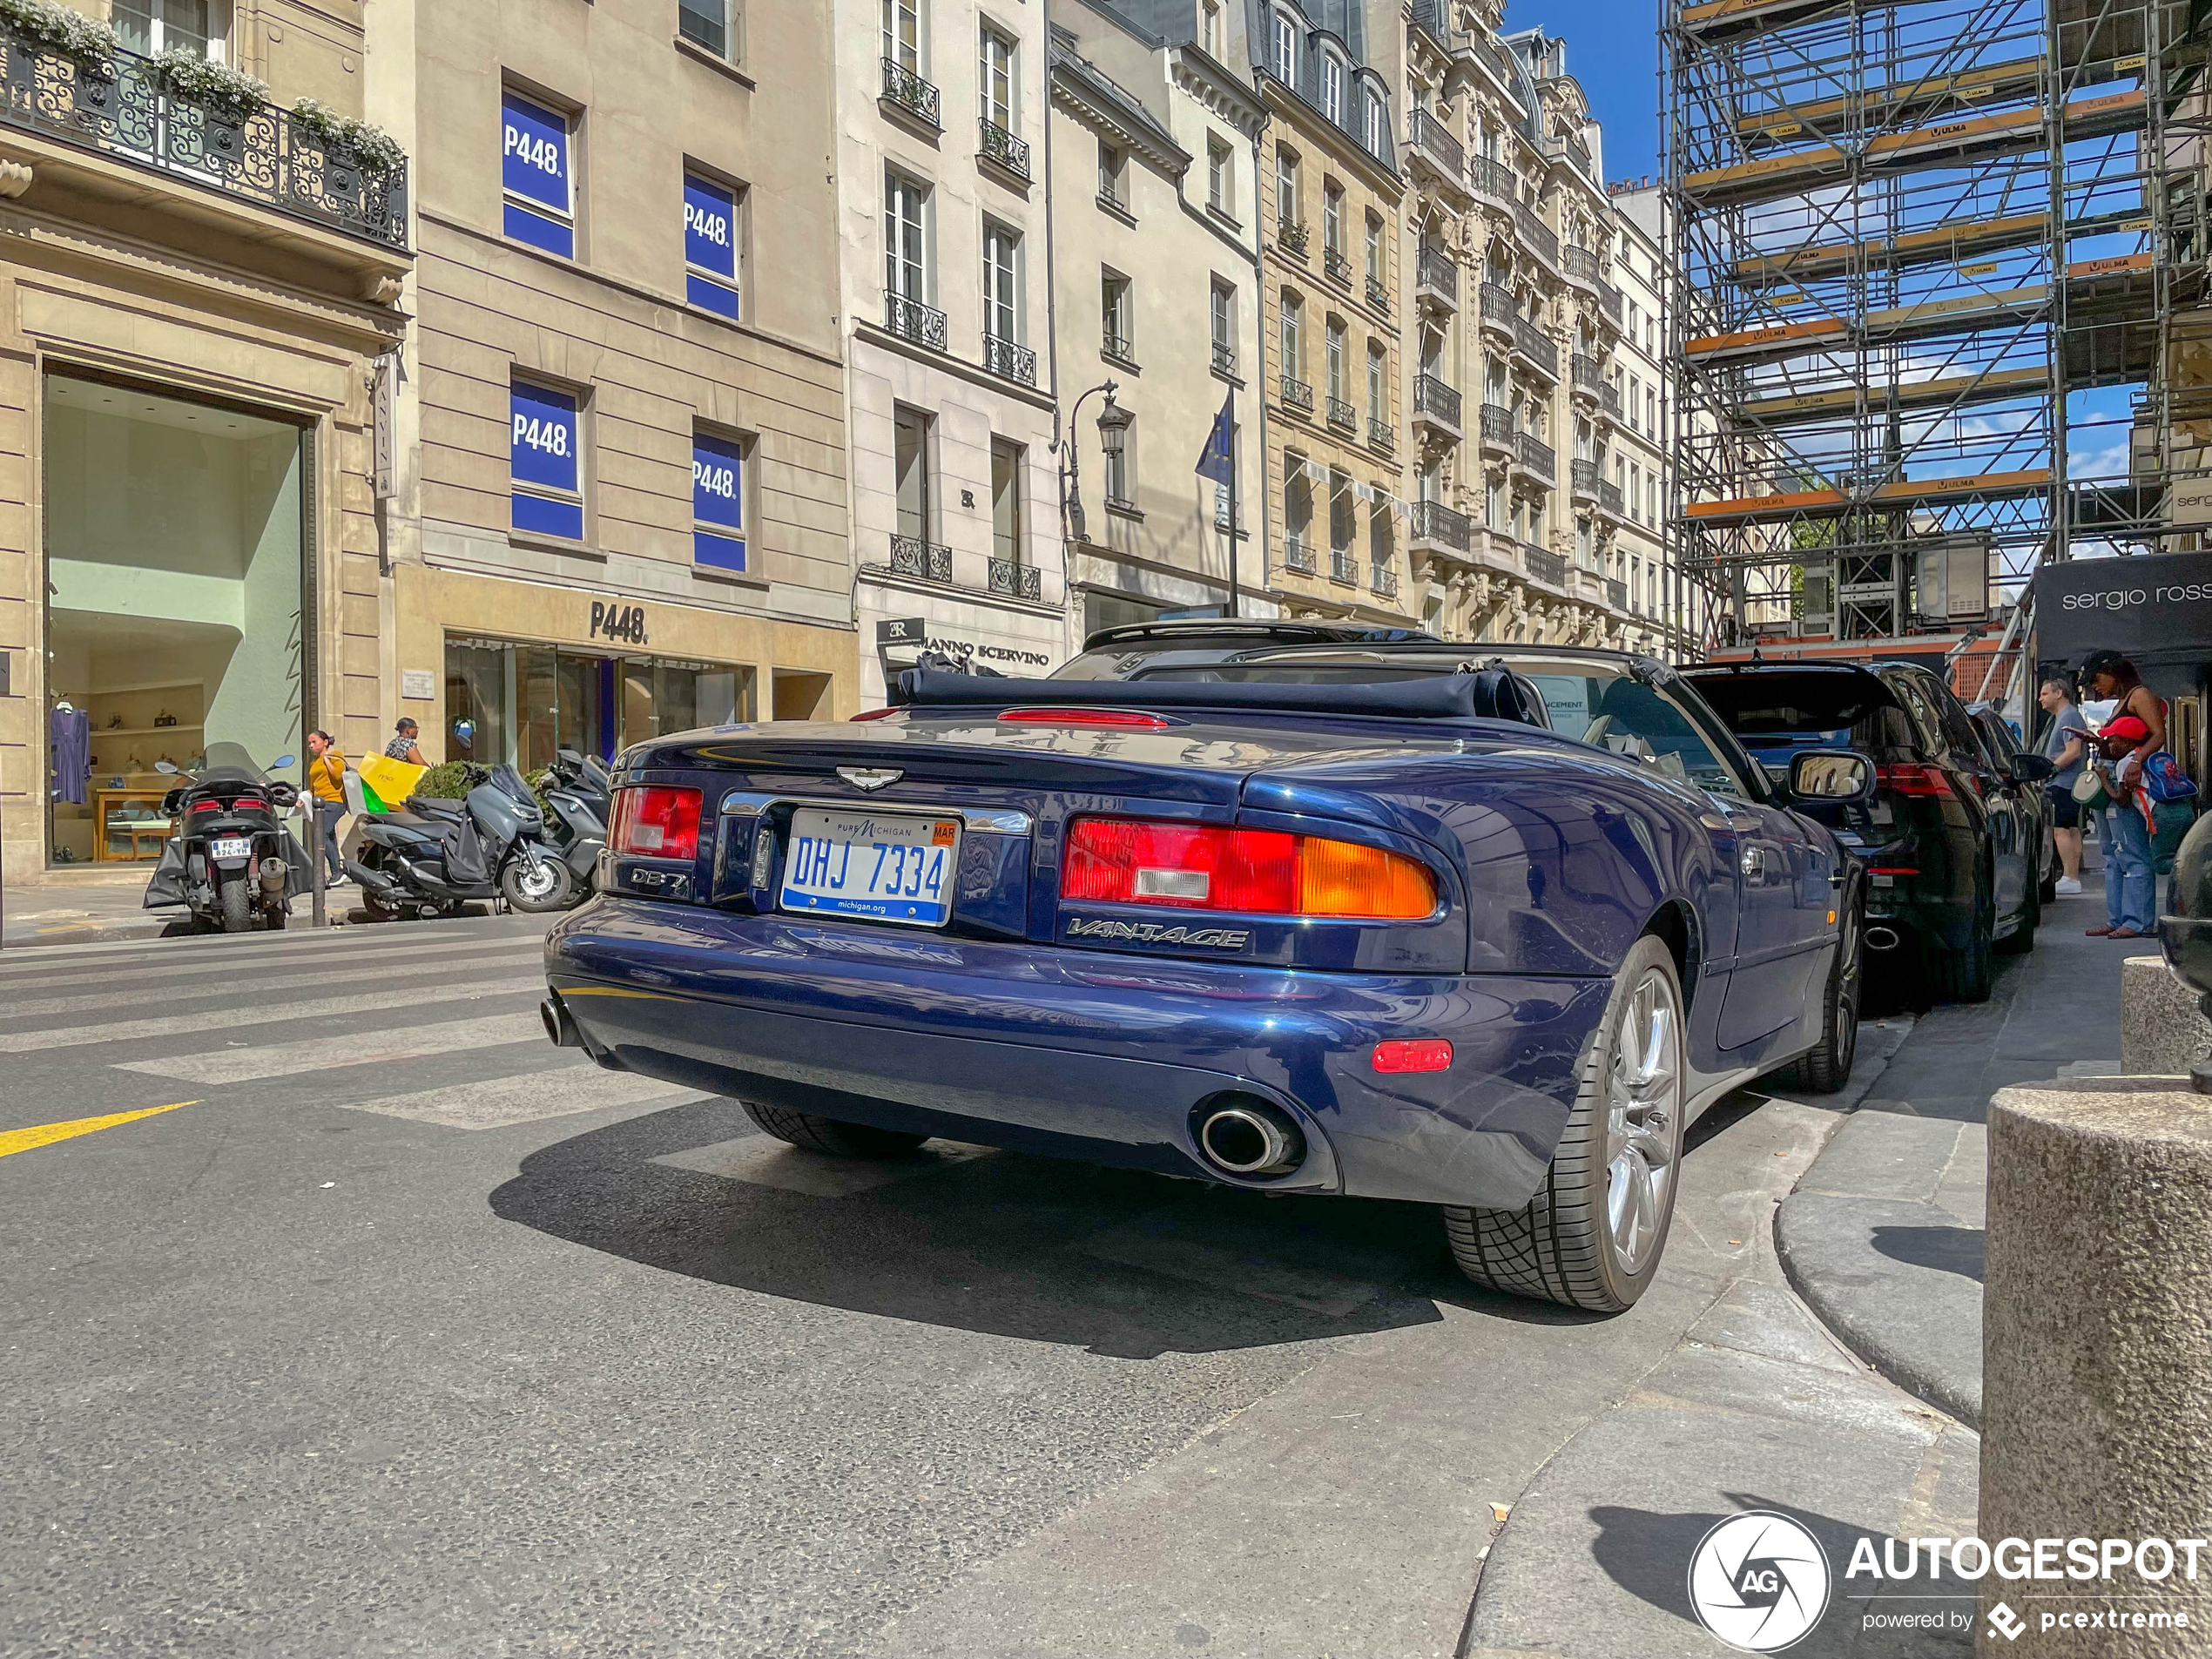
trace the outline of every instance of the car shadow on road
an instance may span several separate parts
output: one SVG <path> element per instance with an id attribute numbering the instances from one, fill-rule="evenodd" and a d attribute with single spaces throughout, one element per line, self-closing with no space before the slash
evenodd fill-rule
<path id="1" fill-rule="evenodd" d="M 1669 1513 L 1617 1506 L 1595 1506 L 1588 1514 L 1601 1530 L 1592 1548 L 1596 1562 L 1616 1584 L 1649 1604 L 1694 1625 L 1699 1622 L 1689 1595 L 1689 1567 L 1701 1542 L 1729 1514 L 1756 1511 L 1784 1516 L 1804 1527 L 1818 1541 L 1828 1563 L 1831 1595 L 1825 1615 L 1790 1651 L 1794 1659 L 1868 1659 L 1878 1655 L 1970 1654 L 1973 1648 L 1972 1629 L 1932 1630 L 1868 1625 L 1868 1612 L 1897 1616 L 1964 1610 L 1972 1622 L 1976 1584 L 1944 1570 L 1932 1582 L 1926 1574 L 1891 1585 L 1877 1575 L 1847 1576 L 1852 1555 L 1863 1538 L 1878 1553 L 1889 1547 L 1885 1534 L 1759 1494 L 1731 1492 L 1723 1494 L 1737 1508 L 1724 1513 Z"/>
<path id="2" fill-rule="evenodd" d="M 822 1158 L 760 1135 L 735 1101 L 711 1098 L 628 1119 L 540 1150 L 489 1197 L 494 1214 L 553 1237 L 670 1272 L 799 1301 L 1146 1360 L 1170 1352 L 1217 1352 L 1397 1329 L 1439 1321 L 1440 1303 L 1526 1324 L 1581 1324 L 1595 1316 L 1482 1291 L 1450 1266 L 1435 1210 L 1423 1205 L 1333 1197 L 1273 1197 L 1136 1171 L 933 1141 L 915 1157 L 881 1164 Z"/>

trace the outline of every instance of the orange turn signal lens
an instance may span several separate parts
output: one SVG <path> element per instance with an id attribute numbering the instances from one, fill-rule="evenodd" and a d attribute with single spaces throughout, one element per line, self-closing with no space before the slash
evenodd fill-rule
<path id="1" fill-rule="evenodd" d="M 1413 860 L 1376 847 L 1328 839 L 1301 837 L 1299 914 L 1409 920 L 1427 918 L 1436 907 L 1436 889 L 1430 871 Z"/>

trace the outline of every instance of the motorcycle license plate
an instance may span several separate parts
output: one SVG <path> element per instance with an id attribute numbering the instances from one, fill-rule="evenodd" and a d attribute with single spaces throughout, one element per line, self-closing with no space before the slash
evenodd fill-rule
<path id="1" fill-rule="evenodd" d="M 252 855 L 252 843 L 250 838 L 219 838 L 210 840 L 210 856 L 218 860 L 246 860 Z"/>
<path id="2" fill-rule="evenodd" d="M 941 927 L 949 917 L 951 887 L 958 863 L 960 824 L 956 819 L 894 815 L 858 811 L 800 809 L 794 813 L 779 901 L 785 911 L 857 917 L 924 927 Z"/>

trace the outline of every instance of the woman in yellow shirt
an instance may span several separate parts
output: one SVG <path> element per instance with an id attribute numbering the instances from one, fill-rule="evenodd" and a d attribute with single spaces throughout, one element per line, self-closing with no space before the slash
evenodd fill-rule
<path id="1" fill-rule="evenodd" d="M 337 886 L 346 879 L 336 839 L 336 824 L 346 810 L 343 780 L 347 760 L 328 733 L 317 729 L 308 733 L 306 741 L 311 756 L 307 770 L 309 789 L 314 800 L 319 837 L 328 872 L 327 886 Z"/>

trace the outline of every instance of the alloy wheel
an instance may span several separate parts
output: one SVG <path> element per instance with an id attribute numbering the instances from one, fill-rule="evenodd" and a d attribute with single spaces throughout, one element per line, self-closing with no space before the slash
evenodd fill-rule
<path id="1" fill-rule="evenodd" d="M 1626 1276 L 1639 1272 L 1658 1244 L 1681 1148 L 1682 1023 L 1677 996 L 1666 974 L 1654 968 L 1644 972 L 1622 1005 L 1608 1076 L 1607 1229 L 1617 1270 Z"/>

